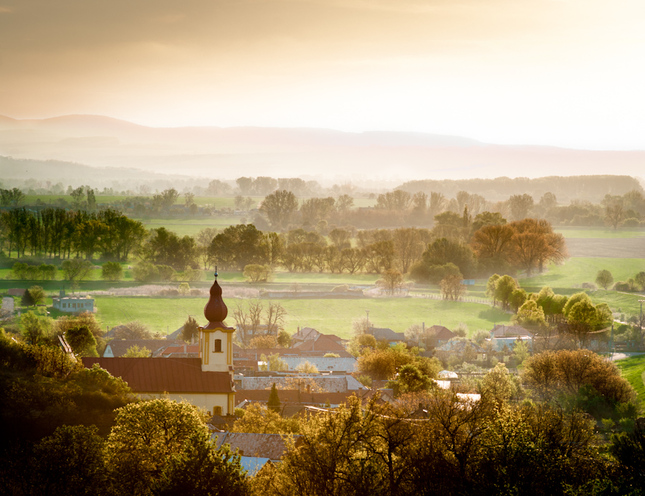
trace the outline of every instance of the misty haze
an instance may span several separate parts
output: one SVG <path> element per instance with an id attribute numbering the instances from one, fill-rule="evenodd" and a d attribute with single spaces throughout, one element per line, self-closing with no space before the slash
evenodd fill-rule
<path id="1" fill-rule="evenodd" d="M 13 495 L 367 495 L 641 495 L 645 486 L 645 137 L 644 5 L 641 1 L 465 0 L 191 0 L 183 3 L 0 0 L 0 492 Z"/>

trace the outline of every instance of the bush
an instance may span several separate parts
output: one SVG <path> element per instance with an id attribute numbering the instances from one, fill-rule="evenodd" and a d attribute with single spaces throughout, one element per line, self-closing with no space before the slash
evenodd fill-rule
<path id="1" fill-rule="evenodd" d="M 120 264 L 116 262 L 107 262 L 103 264 L 101 271 L 101 275 L 104 280 L 115 281 L 121 280 L 123 276 L 123 270 Z"/>
<path id="2" fill-rule="evenodd" d="M 159 275 L 159 279 L 162 281 L 170 281 L 172 280 L 175 273 L 175 269 L 173 267 L 166 265 L 159 265 L 155 266 L 157 270 Z"/>
<path id="3" fill-rule="evenodd" d="M 637 218 L 632 217 L 626 219 L 621 222 L 620 227 L 640 227 L 641 223 Z"/>
<path id="4" fill-rule="evenodd" d="M 156 266 L 149 262 L 143 261 L 134 266 L 132 273 L 135 280 L 139 282 L 150 282 L 159 279 L 159 272 Z"/>
<path id="5" fill-rule="evenodd" d="M 616 282 L 613 288 L 614 290 L 619 291 L 630 291 L 630 285 L 628 282 L 624 281 L 618 281 L 620 282 Z"/>

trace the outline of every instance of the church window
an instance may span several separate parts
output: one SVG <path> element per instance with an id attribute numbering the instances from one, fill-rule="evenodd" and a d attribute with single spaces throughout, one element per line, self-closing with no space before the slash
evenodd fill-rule
<path id="1" fill-rule="evenodd" d="M 214 352 L 219 353 L 217 352 L 222 352 L 222 340 L 220 339 L 216 339 L 214 342 Z"/>

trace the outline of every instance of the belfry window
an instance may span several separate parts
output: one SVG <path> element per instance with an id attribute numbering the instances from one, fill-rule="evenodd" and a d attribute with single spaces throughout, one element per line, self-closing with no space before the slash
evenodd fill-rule
<path id="1" fill-rule="evenodd" d="M 216 339 L 214 342 L 214 352 L 219 353 L 217 352 L 222 352 L 222 340 L 220 339 Z"/>

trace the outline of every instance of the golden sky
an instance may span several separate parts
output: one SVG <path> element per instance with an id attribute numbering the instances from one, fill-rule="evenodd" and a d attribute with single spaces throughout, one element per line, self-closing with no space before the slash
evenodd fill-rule
<path id="1" fill-rule="evenodd" d="M 68 114 L 101 114 L 153 126 L 215 125 L 226 126 L 322 127 L 350 131 L 413 131 L 465 136 L 493 143 L 543 144 L 594 149 L 645 149 L 645 0 L 67 0 L 0 0 L 0 114 L 16 118 L 40 118 Z"/>

